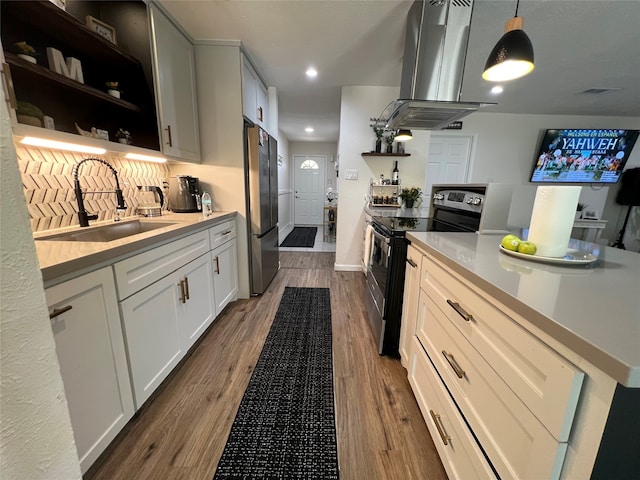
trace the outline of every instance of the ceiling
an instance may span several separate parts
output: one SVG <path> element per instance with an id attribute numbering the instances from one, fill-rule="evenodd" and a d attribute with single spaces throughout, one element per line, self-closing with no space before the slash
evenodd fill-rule
<path id="1" fill-rule="evenodd" d="M 290 141 L 334 142 L 338 140 L 341 87 L 356 85 L 381 86 L 399 86 L 403 51 L 406 15 L 413 1 L 381 0 L 160 0 L 161 4 L 195 40 L 240 40 L 268 85 L 277 88 L 279 105 L 279 128 Z M 640 116 L 640 0 L 521 0 L 518 13 L 525 21 L 524 29 L 534 46 L 536 69 L 526 77 L 504 84 L 504 92 L 497 97 L 488 92 L 493 85 L 480 78 L 488 54 L 503 32 L 505 22 L 515 14 L 516 0 L 475 0 L 462 91 L 461 100 L 499 103 L 483 110 L 487 112 L 603 116 Z M 320 72 L 316 80 L 308 80 L 303 72 L 312 65 Z M 594 94 L 581 93 L 590 89 L 615 89 L 606 93 Z M 314 133 L 305 133 L 306 126 L 314 127 Z"/>

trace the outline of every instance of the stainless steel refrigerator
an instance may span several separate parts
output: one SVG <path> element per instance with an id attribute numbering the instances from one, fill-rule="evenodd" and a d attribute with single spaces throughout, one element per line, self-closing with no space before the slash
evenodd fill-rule
<path id="1" fill-rule="evenodd" d="M 247 199 L 247 213 L 249 240 L 250 282 L 252 295 L 261 294 L 265 291 L 279 269 L 278 232 L 278 200 L 277 157 L 277 141 L 264 130 L 258 126 L 245 124 L 245 171 Z"/>

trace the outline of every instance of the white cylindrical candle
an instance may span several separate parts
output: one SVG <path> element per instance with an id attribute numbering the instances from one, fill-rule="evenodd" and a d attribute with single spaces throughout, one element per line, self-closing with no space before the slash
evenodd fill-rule
<path id="1" fill-rule="evenodd" d="M 536 255 L 550 257 L 562 257 L 566 254 L 571 232 L 575 218 L 575 213 L 581 190 L 581 186 L 539 186 L 537 190 L 530 225 L 528 239 L 536 245 L 537 249 Z"/>

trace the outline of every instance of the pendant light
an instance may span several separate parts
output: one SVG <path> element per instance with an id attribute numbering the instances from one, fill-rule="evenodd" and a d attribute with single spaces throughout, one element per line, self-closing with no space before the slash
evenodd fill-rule
<path id="1" fill-rule="evenodd" d="M 395 141 L 402 142 L 410 140 L 414 139 L 413 138 L 412 133 L 410 130 L 404 129 L 399 129 L 394 139 Z"/>
<path id="2" fill-rule="evenodd" d="M 488 57 L 482 77 L 486 80 L 491 81 L 505 81 L 519 78 L 531 72 L 534 68 L 534 57 L 533 48 L 530 39 L 523 30 L 524 21 L 522 17 L 518 17 L 519 0 L 517 0 L 516 11 L 515 16 L 506 22 L 505 27 L 505 33 L 495 46 Z"/>

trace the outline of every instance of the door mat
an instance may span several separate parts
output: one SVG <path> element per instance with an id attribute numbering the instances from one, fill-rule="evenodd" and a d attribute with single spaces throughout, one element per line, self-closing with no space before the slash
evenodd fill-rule
<path id="1" fill-rule="evenodd" d="M 280 247 L 305 247 L 312 248 L 315 243 L 315 239 L 317 231 L 317 227 L 294 227 L 294 228 L 280 245 Z"/>
<path id="2" fill-rule="evenodd" d="M 213 480 L 250 478 L 279 479 L 338 479 L 338 466 L 333 383 L 331 312 L 329 288 L 300 288 L 286 287 L 271 328 L 239 408 Z"/>

